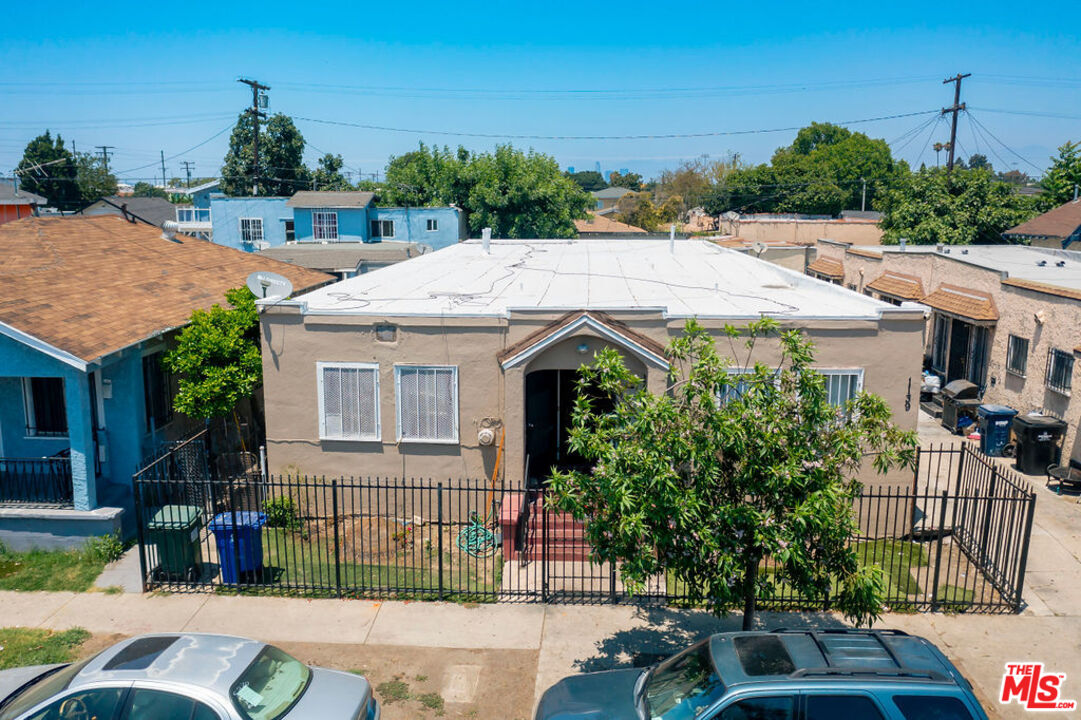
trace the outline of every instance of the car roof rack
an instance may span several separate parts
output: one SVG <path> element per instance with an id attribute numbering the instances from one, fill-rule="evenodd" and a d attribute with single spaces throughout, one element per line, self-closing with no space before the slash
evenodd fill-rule
<path id="1" fill-rule="evenodd" d="M 803 630 L 795 629 L 778 628 L 771 631 L 772 633 L 785 634 L 803 634 L 809 636 L 822 654 L 828 666 L 833 667 L 830 657 L 829 648 L 821 642 L 820 635 L 860 635 L 875 638 L 881 647 L 898 669 L 904 669 L 905 665 L 889 645 L 883 640 L 883 636 L 900 637 L 909 637 L 908 633 L 903 631 L 890 629 L 882 630 L 847 628 L 825 629 L 807 629 Z"/>
<path id="2" fill-rule="evenodd" d="M 908 678 L 922 679 L 940 682 L 949 682 L 950 680 L 943 674 L 933 670 L 897 669 L 886 669 L 874 667 L 867 668 L 853 667 L 825 667 L 823 668 L 803 668 L 791 673 L 788 677 L 795 678 L 814 676 L 865 676 L 869 675 L 883 677 Z"/>

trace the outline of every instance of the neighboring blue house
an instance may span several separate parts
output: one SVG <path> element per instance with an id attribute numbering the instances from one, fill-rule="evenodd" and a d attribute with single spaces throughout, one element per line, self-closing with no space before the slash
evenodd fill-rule
<path id="1" fill-rule="evenodd" d="M 193 310 L 221 302 L 227 289 L 243 285 L 250 272 L 270 270 L 288 276 L 297 292 L 331 281 L 331 276 L 183 236 L 169 237 L 161 230 L 115 216 L 31 217 L 0 225 L 0 267 L 8 268 L 0 308 L 0 542 L 11 548 L 72 546 L 89 537 L 119 530 L 132 508 L 131 478 L 142 460 L 164 442 L 187 436 L 198 424 L 171 410 L 176 384 L 160 361 Z"/>
<path id="2" fill-rule="evenodd" d="M 176 207 L 176 219 L 180 232 L 205 239 L 211 239 L 212 228 L 211 207 L 211 198 L 216 194 L 220 194 L 220 183 L 217 179 L 198 186 L 185 189 L 184 194 L 190 198 L 190 205 Z"/>
<path id="3" fill-rule="evenodd" d="M 291 197 L 286 204 L 293 211 L 296 242 L 378 242 L 383 239 L 423 244 L 435 250 L 455 244 L 466 237 L 463 214 L 459 208 L 451 207 L 386 208 L 372 206 L 374 194 L 369 192 L 327 192 L 301 191 Z"/>
<path id="4" fill-rule="evenodd" d="M 212 238 L 215 243 L 233 248 L 251 252 L 279 246 L 293 240 L 293 211 L 286 206 L 288 197 L 232 197 L 216 194 L 210 197 L 210 214 L 212 225 Z"/>

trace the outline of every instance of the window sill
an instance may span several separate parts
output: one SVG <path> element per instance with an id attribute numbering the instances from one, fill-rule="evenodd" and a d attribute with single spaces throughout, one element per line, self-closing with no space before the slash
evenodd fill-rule
<path id="1" fill-rule="evenodd" d="M 320 442 L 341 442 L 364 443 L 380 443 L 382 438 L 377 436 L 367 437 L 334 437 L 320 436 Z"/>
<path id="2" fill-rule="evenodd" d="M 424 444 L 447 445 L 460 445 L 459 439 L 428 439 L 406 438 L 398 438 L 398 444 Z"/>
<path id="3" fill-rule="evenodd" d="M 1065 390 L 1052 387 L 1046 385 L 1046 389 L 1057 394 L 1064 397 L 1069 398 L 1071 397 L 1071 390 Z"/>
<path id="4" fill-rule="evenodd" d="M 1014 377 L 1021 379 L 1026 379 L 1027 375 L 1022 373 L 1018 373 L 1018 372 L 1007 369 L 1005 372 L 1006 375 Z"/>
<path id="5" fill-rule="evenodd" d="M 28 434 L 22 439 L 29 440 L 69 440 L 69 435 L 35 434 L 32 435 Z"/>

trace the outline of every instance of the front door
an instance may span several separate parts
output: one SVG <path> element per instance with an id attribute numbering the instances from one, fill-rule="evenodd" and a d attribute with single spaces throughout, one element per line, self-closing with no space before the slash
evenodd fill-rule
<path id="1" fill-rule="evenodd" d="M 588 469 L 589 462 L 569 448 L 569 431 L 571 427 L 574 405 L 578 395 L 577 384 L 579 379 L 577 370 L 541 370 L 529 373 L 526 377 L 525 403 L 526 437 L 525 445 L 529 463 L 527 483 L 533 487 L 542 485 L 553 470 Z M 599 397 L 594 407 L 601 412 L 609 411 L 612 407 L 611 400 Z"/>
<path id="2" fill-rule="evenodd" d="M 955 318 L 951 324 L 950 346 L 947 373 L 947 382 L 967 378 L 968 372 L 970 335 L 972 326 Z"/>

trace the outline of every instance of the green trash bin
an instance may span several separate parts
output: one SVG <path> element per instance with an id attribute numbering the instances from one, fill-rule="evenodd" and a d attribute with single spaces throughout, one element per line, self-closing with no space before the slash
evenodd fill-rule
<path id="1" fill-rule="evenodd" d="M 203 515 L 201 509 L 186 505 L 164 505 L 150 519 L 147 524 L 147 539 L 156 546 L 159 564 L 152 572 L 159 579 L 182 579 L 192 582 L 199 578 L 202 563 L 200 543 L 200 532 L 203 526 Z"/>

